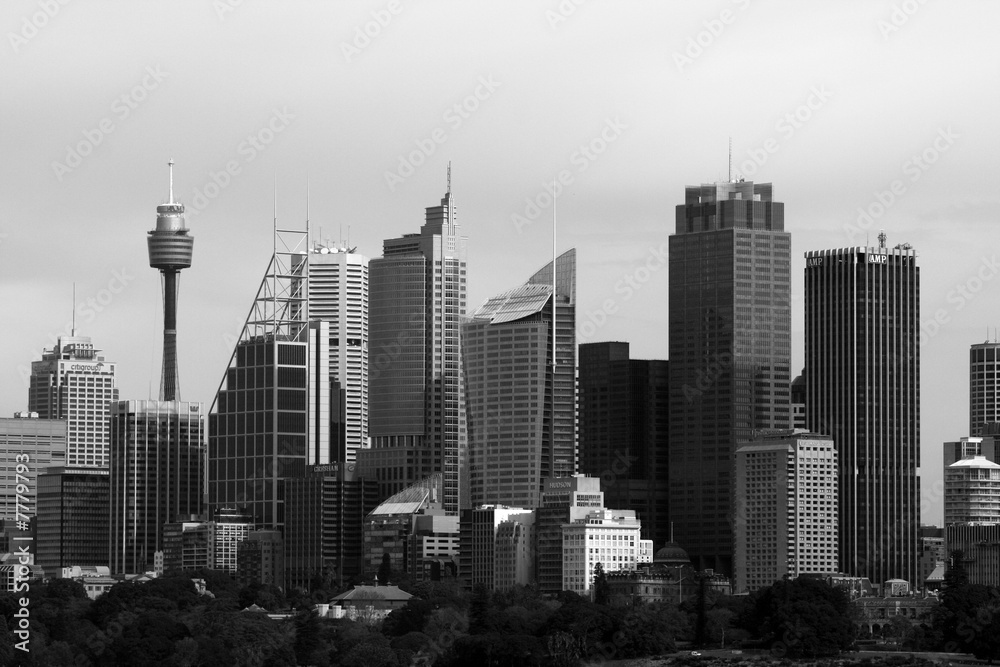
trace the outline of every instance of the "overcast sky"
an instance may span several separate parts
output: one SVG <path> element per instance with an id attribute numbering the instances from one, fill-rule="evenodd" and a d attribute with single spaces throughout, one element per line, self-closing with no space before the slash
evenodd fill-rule
<path id="1" fill-rule="evenodd" d="M 561 179 L 559 250 L 577 247 L 579 341 L 626 340 L 635 358 L 667 358 L 667 277 L 664 252 L 686 186 L 728 178 L 728 138 L 732 136 L 734 174 L 773 185 L 793 241 L 793 368 L 802 369 L 803 252 L 871 243 L 884 228 L 890 245 L 907 241 L 919 250 L 922 275 L 922 438 L 925 522 L 941 521 L 941 442 L 968 434 L 968 347 L 1000 324 L 996 218 L 1000 196 L 988 166 L 999 139 L 1000 4 L 988 2 L 793 1 L 641 2 L 581 0 L 421 2 L 109 1 L 6 0 L 0 7 L 0 304 L 0 414 L 26 408 L 28 366 L 72 322 L 74 281 L 78 329 L 118 363 L 122 398 L 155 397 L 159 381 L 162 327 L 160 276 L 148 266 L 145 233 L 155 226 L 155 207 L 167 198 L 167 159 L 175 159 L 175 194 L 186 206 L 195 246 L 193 266 L 182 273 L 179 307 L 180 396 L 210 404 L 271 253 L 272 191 L 276 180 L 279 226 L 305 226 L 307 180 L 313 236 L 344 237 L 370 258 L 380 256 L 382 239 L 420 230 L 424 208 L 440 203 L 450 160 L 459 221 L 469 240 L 469 308 L 525 279 L 551 257 L 551 209 L 543 184 Z"/>

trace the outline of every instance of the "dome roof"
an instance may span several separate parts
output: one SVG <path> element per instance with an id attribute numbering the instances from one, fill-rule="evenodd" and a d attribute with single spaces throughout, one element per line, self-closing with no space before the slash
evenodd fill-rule
<path id="1" fill-rule="evenodd" d="M 671 566 L 690 565 L 690 558 L 686 551 L 676 542 L 667 542 L 664 546 L 656 552 L 653 559 L 653 563 L 657 565 Z"/>

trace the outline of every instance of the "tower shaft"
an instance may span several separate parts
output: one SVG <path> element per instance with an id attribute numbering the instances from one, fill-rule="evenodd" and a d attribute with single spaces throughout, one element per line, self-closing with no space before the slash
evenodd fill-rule
<path id="1" fill-rule="evenodd" d="M 160 400 L 167 401 L 176 401 L 179 391 L 179 382 L 176 341 L 177 331 L 176 318 L 179 271 L 166 269 L 161 271 L 163 283 L 164 322 L 163 343 L 163 363 L 161 377 Z"/>

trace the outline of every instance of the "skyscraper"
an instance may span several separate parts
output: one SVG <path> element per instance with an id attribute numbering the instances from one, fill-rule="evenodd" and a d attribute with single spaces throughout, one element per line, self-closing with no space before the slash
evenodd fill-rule
<path id="1" fill-rule="evenodd" d="M 163 282 L 164 317 L 163 358 L 160 392 L 160 401 L 171 401 L 179 399 L 179 389 L 177 347 L 177 300 L 179 271 L 192 265 L 193 237 L 189 236 L 185 223 L 183 203 L 174 202 L 172 172 L 173 160 L 168 163 L 169 171 L 169 193 L 168 202 L 157 207 L 157 218 L 155 230 L 149 231 L 147 241 L 150 266 L 160 270 Z"/>
<path id="2" fill-rule="evenodd" d="M 795 578 L 806 573 L 836 573 L 838 569 L 837 530 L 838 518 L 837 485 L 838 466 L 835 444 L 829 437 L 796 430 L 762 437 L 740 446 L 736 453 L 736 541 L 734 571 L 734 592 L 743 593 L 753 592 L 785 577 Z"/>
<path id="3" fill-rule="evenodd" d="M 111 407 L 110 470 L 110 565 L 112 573 L 135 573 L 153 570 L 155 552 L 163 550 L 163 526 L 180 516 L 201 514 L 203 489 L 204 421 L 201 404 L 175 401 L 118 401 Z"/>
<path id="4" fill-rule="evenodd" d="M 90 337 L 75 335 L 75 329 L 72 336 L 59 336 L 52 350 L 44 350 L 41 361 L 32 361 L 28 400 L 28 411 L 37 413 L 40 419 L 62 419 L 67 421 L 66 459 L 58 465 L 107 467 L 108 463 L 108 427 L 109 405 L 119 397 L 115 376 L 116 364 L 105 360 L 94 347 Z"/>
<path id="5" fill-rule="evenodd" d="M 427 208 L 420 234 L 412 233 L 384 241 L 382 257 L 370 261 L 369 422 L 372 448 L 359 456 L 359 471 L 372 474 L 380 481 L 380 492 L 384 497 L 436 472 L 444 473 L 444 509 L 453 514 L 468 503 L 468 485 L 462 478 L 467 442 L 465 407 L 459 325 L 466 308 L 466 238 L 461 234 L 450 186 L 440 205 Z"/>
<path id="6" fill-rule="evenodd" d="M 309 263 L 309 315 L 311 319 L 328 321 L 330 326 L 328 354 L 332 397 L 338 407 L 332 416 L 336 419 L 331 430 L 331 450 L 336 461 L 354 463 L 358 450 L 368 447 L 368 375 L 369 259 L 344 246 L 317 245 L 311 248 Z"/>
<path id="7" fill-rule="evenodd" d="M 670 445 L 669 466 L 670 512 L 676 541 L 689 553 L 697 569 L 709 568 L 732 575 L 733 537 L 732 469 L 737 442 L 750 440 L 757 429 L 788 428 L 791 423 L 790 395 L 790 235 L 784 231 L 783 204 L 772 200 L 772 185 L 733 181 L 685 188 L 685 203 L 676 207 L 676 230 L 669 240 L 669 281 Z"/>
<path id="8" fill-rule="evenodd" d="M 919 272 L 916 252 L 907 243 L 888 249 L 881 234 L 879 247 L 857 247 L 807 252 L 805 275 L 805 339 L 806 417 L 809 430 L 831 434 L 838 450 L 840 519 L 839 526 L 840 567 L 844 572 L 880 583 L 895 577 L 916 583 L 920 508 L 918 475 L 920 434 L 919 347 Z"/>
<path id="9" fill-rule="evenodd" d="M 462 339 L 469 424 L 469 475 L 472 505 L 503 504 L 532 508 L 540 507 L 543 481 L 547 478 L 569 476 L 577 473 L 576 430 L 577 398 L 576 375 L 577 359 L 575 305 L 576 271 L 575 250 L 569 250 L 556 259 L 555 282 L 551 262 L 533 275 L 523 285 L 489 299 L 462 323 Z"/>
<path id="10" fill-rule="evenodd" d="M 49 576 L 59 576 L 61 568 L 73 566 L 107 566 L 109 561 L 109 470 L 92 467 L 69 467 L 59 466 L 44 469 L 37 477 L 37 544 L 36 561 Z"/>
<path id="11" fill-rule="evenodd" d="M 980 344 L 973 344 L 970 348 L 970 420 L 969 433 L 973 436 L 984 436 L 984 424 L 992 422 L 1000 422 L 1000 343 L 988 341 Z"/>
<path id="12" fill-rule="evenodd" d="M 579 467 L 582 474 L 599 478 L 608 507 L 635 510 L 642 521 L 643 537 L 661 545 L 670 539 L 668 504 L 670 487 L 662 482 L 668 479 L 668 445 L 669 409 L 668 362 L 661 360 L 629 360 L 629 344 L 622 342 L 585 343 L 579 346 L 580 407 L 579 412 Z"/>

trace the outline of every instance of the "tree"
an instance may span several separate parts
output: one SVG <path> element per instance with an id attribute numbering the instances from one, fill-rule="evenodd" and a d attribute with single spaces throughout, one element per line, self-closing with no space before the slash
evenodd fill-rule
<path id="1" fill-rule="evenodd" d="M 594 602 L 599 605 L 608 605 L 610 600 L 610 588 L 602 562 L 597 562 L 594 568 Z"/>
<path id="2" fill-rule="evenodd" d="M 388 585 L 391 579 L 392 574 L 392 570 L 390 554 L 387 552 L 383 554 L 382 560 L 377 573 L 377 580 L 380 585 Z"/>
<path id="3" fill-rule="evenodd" d="M 800 577 L 793 580 L 780 581 L 751 595 L 749 606 L 740 617 L 740 623 L 755 636 L 763 640 L 773 653 L 790 658 L 813 658 L 834 656 L 852 645 L 854 633 L 851 607 L 846 591 L 832 587 L 822 580 Z"/>

